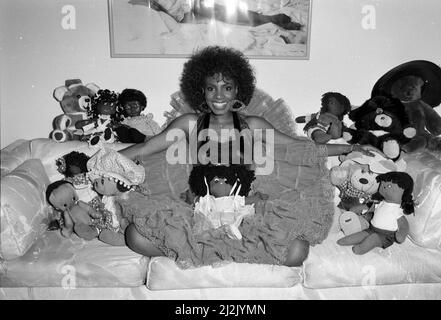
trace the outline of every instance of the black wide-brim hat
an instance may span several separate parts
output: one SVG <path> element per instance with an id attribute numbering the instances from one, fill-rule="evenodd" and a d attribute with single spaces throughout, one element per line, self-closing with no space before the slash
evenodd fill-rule
<path id="1" fill-rule="evenodd" d="M 432 62 L 424 60 L 414 60 L 402 64 L 392 69 L 385 74 L 377 81 L 372 90 L 371 97 L 377 96 L 385 92 L 391 94 L 391 87 L 396 80 L 402 77 L 413 75 L 422 78 L 425 82 L 424 89 L 422 95 L 422 100 L 431 106 L 434 107 L 438 106 L 441 102 L 441 69 L 439 66 Z"/>

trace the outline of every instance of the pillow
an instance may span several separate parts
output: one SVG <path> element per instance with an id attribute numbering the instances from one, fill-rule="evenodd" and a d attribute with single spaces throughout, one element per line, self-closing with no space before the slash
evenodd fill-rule
<path id="1" fill-rule="evenodd" d="M 45 196 L 45 191 L 49 183 L 49 181 L 41 161 L 37 159 L 29 159 L 24 162 L 14 170 L 1 178 L 1 204 L 0 227 L 0 258 L 6 260 L 13 259 L 22 256 L 42 233 L 46 230 L 47 226 L 44 219 L 48 217 L 49 209 L 46 203 Z"/>
<path id="2" fill-rule="evenodd" d="M 406 155 L 404 159 L 407 163 L 407 167 L 406 171 L 411 175 L 414 181 L 414 185 L 415 213 L 406 216 L 409 223 L 409 237 L 413 242 L 422 247 L 436 249 L 441 251 L 441 160 L 425 152 Z"/>
<path id="3" fill-rule="evenodd" d="M 1 175 L 2 177 L 13 170 L 19 165 L 30 158 L 30 144 L 29 140 L 19 139 L 10 144 L 1 150 L 0 157 L 1 155 Z"/>
<path id="4" fill-rule="evenodd" d="M 181 269 L 176 265 L 174 261 L 166 257 L 156 257 L 151 259 L 148 268 L 147 282 L 146 285 L 149 290 L 168 290 L 183 289 L 206 288 L 248 287 L 291 287 L 302 282 L 302 268 L 260 264 L 255 264 L 227 262 L 223 265 L 214 267 L 210 266 L 188 269 Z"/>

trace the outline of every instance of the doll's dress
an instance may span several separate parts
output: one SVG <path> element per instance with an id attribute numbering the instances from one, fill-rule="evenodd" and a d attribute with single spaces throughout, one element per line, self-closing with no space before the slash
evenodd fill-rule
<path id="1" fill-rule="evenodd" d="M 99 234 L 102 230 L 107 229 L 116 232 L 120 231 L 120 226 L 116 212 L 114 201 L 113 197 L 103 196 L 101 200 L 99 196 L 98 196 L 93 199 L 89 203 L 94 209 L 102 214 L 102 218 L 92 218 L 92 222 L 91 225 L 97 228 Z"/>
<path id="2" fill-rule="evenodd" d="M 123 217 L 135 225 L 136 230 L 167 256 L 175 260 L 180 268 L 185 268 L 216 264 L 223 261 L 231 261 L 249 263 L 261 263 L 283 265 L 290 245 L 294 239 L 307 240 L 312 246 L 321 243 L 327 236 L 333 220 L 334 212 L 334 188 L 329 181 L 329 172 L 326 166 L 327 149 L 317 145 L 306 137 L 296 137 L 293 118 L 289 113 L 289 107 L 279 100 L 275 101 L 258 90 L 250 105 L 239 113 L 242 123 L 246 121 L 244 116 L 253 114 L 263 117 L 281 131 L 295 138 L 292 143 L 285 145 L 274 145 L 274 154 L 268 157 L 268 162 L 273 162 L 273 170 L 265 175 L 258 174 L 260 167 L 256 164 L 256 178 L 252 183 L 250 195 L 257 191 L 268 195 L 269 199 L 254 202 L 255 215 L 245 216 L 238 228 L 243 238 L 239 240 L 230 238 L 222 228 L 207 228 L 204 224 L 207 219 L 201 215 L 195 215 L 193 206 L 182 200 L 179 196 L 188 189 L 188 179 L 192 168 L 192 164 L 170 164 L 167 160 L 167 150 L 145 157 L 138 157 L 146 171 L 144 186 L 149 191 L 148 196 L 138 193 L 130 193 L 128 199 L 120 200 Z M 205 114 L 199 114 L 200 119 Z"/>
<path id="3" fill-rule="evenodd" d="M 209 194 L 209 187 L 205 177 L 204 179 L 207 190 L 207 194 L 199 199 L 195 204 L 195 214 L 201 214 L 207 218 L 212 228 L 219 228 L 224 226 L 227 233 L 230 238 L 240 240 L 242 236 L 238 227 L 241 224 L 244 217 L 255 214 L 254 205 L 245 205 L 245 196 L 240 196 L 239 194 L 241 186 L 236 183 L 233 186 L 230 192 L 229 196 L 217 197 Z M 231 194 L 236 190 L 237 190 L 235 194 Z"/>
<path id="4" fill-rule="evenodd" d="M 153 120 L 153 116 L 152 112 L 147 114 L 134 117 L 130 117 L 124 118 L 124 120 L 120 123 L 128 126 L 136 129 L 140 132 L 146 136 L 153 136 L 161 132 L 161 128 L 157 122 Z"/>
<path id="5" fill-rule="evenodd" d="M 66 177 L 65 180 L 71 182 L 75 189 L 80 200 L 85 201 L 83 202 L 89 203 L 93 199 L 99 195 L 94 191 L 91 183 L 86 172 L 82 174 L 78 174 L 73 177 Z"/>

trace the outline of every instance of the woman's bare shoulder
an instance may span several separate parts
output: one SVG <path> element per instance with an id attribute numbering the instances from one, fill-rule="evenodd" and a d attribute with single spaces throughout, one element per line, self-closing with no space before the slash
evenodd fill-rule
<path id="1" fill-rule="evenodd" d="M 173 128 L 178 128 L 186 130 L 187 129 L 191 126 L 191 122 L 197 122 L 198 116 L 198 114 L 194 113 L 188 113 L 181 115 L 176 118 L 169 124 L 168 128 L 172 129 Z"/>
<path id="2" fill-rule="evenodd" d="M 248 116 L 245 116 L 244 118 L 251 130 L 252 129 L 264 129 L 273 128 L 273 126 L 266 120 L 263 117 L 252 115 Z"/>

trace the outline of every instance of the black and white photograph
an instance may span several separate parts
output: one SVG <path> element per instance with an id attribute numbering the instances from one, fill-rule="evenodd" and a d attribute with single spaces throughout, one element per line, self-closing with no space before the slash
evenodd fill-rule
<path id="1" fill-rule="evenodd" d="M 296 309 L 329 312 L 329 300 L 361 301 L 356 309 L 379 313 L 365 301 L 441 301 L 441 0 L 0 0 L 0 300 L 14 312 L 31 311 L 36 318 L 37 304 L 24 306 L 22 301 L 38 300 L 46 318 L 85 309 L 98 311 L 97 316 L 136 309 L 117 300 L 137 300 L 145 317 L 158 313 L 161 319 L 243 318 L 264 319 L 294 317 Z M 385 306 L 388 311 L 409 310 L 409 306 Z M 69 301 L 67 307 L 46 300 Z M 107 307 L 95 300 L 112 300 Z M 347 311 L 346 306 L 338 305 L 340 313 Z M 312 299 L 316 305 L 300 303 Z"/>
<path id="2" fill-rule="evenodd" d="M 109 0 L 109 14 L 112 57 L 152 57 L 156 56 L 169 57 L 187 57 L 198 48 L 210 45 L 217 45 L 233 47 L 252 57 L 279 59 L 307 59 L 309 55 L 309 38 L 311 7 L 311 0 L 156 0 Z"/>

